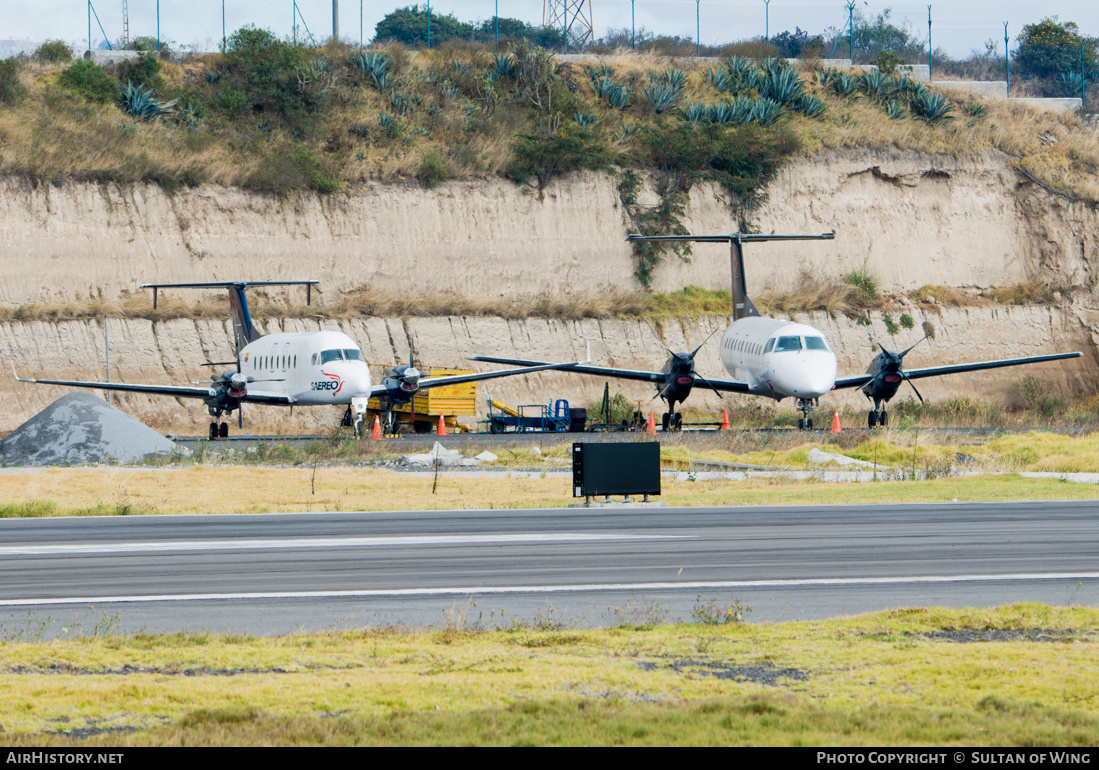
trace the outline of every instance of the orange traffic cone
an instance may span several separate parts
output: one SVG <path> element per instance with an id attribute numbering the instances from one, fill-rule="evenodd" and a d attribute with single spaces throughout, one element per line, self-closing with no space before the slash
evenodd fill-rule
<path id="1" fill-rule="evenodd" d="M 652 411 L 650 411 L 647 424 L 646 432 L 650 434 L 655 434 L 656 432 L 655 421 L 654 416 Z"/>
<path id="2" fill-rule="evenodd" d="M 836 433 L 841 432 L 840 420 L 839 418 L 838 407 L 835 411 L 834 416 L 832 423 L 831 431 Z"/>
<path id="3" fill-rule="evenodd" d="M 371 433 L 371 438 L 374 440 L 378 440 L 382 439 L 382 434 L 380 422 L 380 417 L 376 415 L 373 425 Z"/>
<path id="4" fill-rule="evenodd" d="M 444 416 L 440 414 L 439 419 L 437 433 L 438 436 L 444 436 L 448 435 L 447 430 L 444 419 Z"/>
<path id="5" fill-rule="evenodd" d="M 721 425 L 720 430 L 730 430 L 730 425 L 727 410 L 723 410 L 723 420 Z"/>

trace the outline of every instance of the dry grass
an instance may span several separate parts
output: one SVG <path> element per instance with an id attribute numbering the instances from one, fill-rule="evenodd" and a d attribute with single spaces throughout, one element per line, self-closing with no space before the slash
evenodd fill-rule
<path id="1" fill-rule="evenodd" d="M 402 118 L 404 128 L 391 137 L 379 128 L 378 114 L 394 111 L 386 96 L 370 87 L 351 87 L 357 75 L 341 69 L 334 98 L 310 135 L 303 137 L 275 126 L 261 134 L 251 122 L 230 123 L 212 117 L 195 135 L 167 120 L 120 129 L 128 120 L 116 106 L 91 105 L 57 87 L 59 69 L 34 66 L 20 75 L 30 91 L 20 105 L 0 112 L 1 172 L 46 180 L 78 179 L 158 182 L 169 187 L 204 182 L 241 186 L 262 177 L 304 145 L 320 160 L 324 173 L 344 183 L 415 178 L 425 156 L 436 156 L 451 176 L 467 178 L 496 175 L 510 165 L 514 135 L 529 128 L 531 115 L 505 97 L 494 109 L 486 109 L 469 95 L 454 99 L 429 86 L 427 78 L 448 75 L 448 63 L 458 58 L 485 67 L 489 49 L 476 46 L 450 46 L 412 56 L 398 47 L 387 48 L 405 88 L 425 99 L 419 111 Z M 890 148 L 976 159 L 998 150 L 1048 188 L 1072 197 L 1099 201 L 1099 136 L 1072 114 L 1045 112 L 1004 100 L 987 101 L 987 115 L 971 119 L 962 108 L 972 97 L 958 92 L 944 92 L 955 104 L 954 120 L 930 125 L 916 119 L 890 120 L 880 106 L 863 97 L 842 98 L 817 85 L 810 71 L 803 72 L 806 88 L 829 106 L 823 117 L 811 120 L 793 112 L 787 119 L 808 153 L 837 148 Z M 713 63 L 620 52 L 601 59 L 637 92 L 649 73 L 675 65 L 689 76 L 680 103 L 711 103 L 722 99 L 703 74 Z M 621 122 L 650 122 L 654 117 L 642 98 L 622 113 L 595 99 L 581 65 L 561 65 L 561 74 L 577 83 L 576 107 L 598 116 L 598 131 L 613 132 Z M 163 76 L 175 87 L 206 96 L 205 72 L 219 67 L 219 56 L 164 67 Z M 345 61 L 348 51 L 344 47 L 317 51 L 335 62 Z M 351 126 L 367 126 L 369 138 L 353 136 Z"/>
<path id="2" fill-rule="evenodd" d="M 821 311 L 836 313 L 853 314 L 869 308 L 881 306 L 881 302 L 869 302 L 860 290 L 836 277 L 828 277 L 803 271 L 796 283 L 798 288 L 787 292 L 781 292 L 769 287 L 752 299 L 762 314 Z"/>

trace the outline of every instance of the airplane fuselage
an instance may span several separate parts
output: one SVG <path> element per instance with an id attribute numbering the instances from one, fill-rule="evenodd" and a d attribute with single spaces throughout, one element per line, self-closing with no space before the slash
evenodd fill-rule
<path id="1" fill-rule="evenodd" d="M 285 395 L 296 405 L 349 405 L 353 398 L 369 398 L 372 382 L 368 366 L 357 344 L 342 332 L 321 331 L 317 332 L 274 334 L 262 337 L 246 345 L 240 352 L 240 372 L 254 381 L 247 385 L 247 393 L 258 395 Z"/>
<path id="2" fill-rule="evenodd" d="M 801 400 L 815 400 L 833 388 L 837 372 L 837 358 L 821 332 L 810 326 L 782 320 L 759 317 L 747 317 L 736 321 L 726 330 L 721 341 L 721 356 L 723 365 L 734 378 L 748 384 L 750 393 L 781 399 L 791 397 Z"/>

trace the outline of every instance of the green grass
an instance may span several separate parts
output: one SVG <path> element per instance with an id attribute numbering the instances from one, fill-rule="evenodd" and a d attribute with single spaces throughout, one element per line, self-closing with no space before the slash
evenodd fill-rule
<path id="1" fill-rule="evenodd" d="M 1093 745 L 1099 726 L 1099 706 L 1092 695 L 1099 610 L 1021 603 L 993 609 L 912 608 L 836 620 L 712 625 L 676 621 L 634 627 L 608 609 L 605 628 L 582 630 L 559 624 L 515 623 L 500 609 L 467 608 L 438 630 L 375 628 L 272 638 L 210 634 L 92 634 L 64 641 L 0 641 L 0 721 L 7 746 L 73 746 L 57 729 L 126 730 L 95 735 L 75 745 L 683 745 L 954 746 Z"/>

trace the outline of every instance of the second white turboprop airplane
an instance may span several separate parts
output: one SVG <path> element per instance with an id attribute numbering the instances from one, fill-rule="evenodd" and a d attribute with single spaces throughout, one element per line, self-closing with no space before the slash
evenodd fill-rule
<path id="1" fill-rule="evenodd" d="M 812 414 L 820 398 L 834 388 L 860 388 L 875 405 L 868 418 L 869 427 L 888 424 L 884 403 L 893 397 L 902 381 L 964 372 L 1081 357 L 1080 352 L 924 368 L 906 372 L 901 369 L 901 360 L 908 350 L 898 354 L 884 350 L 873 359 L 866 374 L 837 379 L 837 357 L 822 332 L 811 326 L 778 319 L 762 317 L 747 295 L 743 261 L 743 244 L 755 242 L 834 239 L 834 232 L 818 235 L 773 235 L 735 234 L 703 236 L 654 236 L 628 235 L 630 241 L 652 240 L 714 242 L 730 242 L 733 310 L 733 321 L 721 338 L 720 360 L 735 380 L 704 378 L 694 370 L 694 357 L 698 349 L 689 354 L 673 352 L 660 373 L 576 364 L 561 365 L 559 370 L 656 383 L 657 395 L 668 402 L 669 408 L 663 419 L 664 430 L 681 425 L 681 415 L 675 413 L 675 403 L 684 401 L 698 380 L 718 392 L 730 392 L 766 396 L 778 401 L 790 397 L 796 399 L 800 429 L 813 429 Z M 548 362 L 477 356 L 470 360 L 523 366 L 544 365 Z"/>
<path id="2" fill-rule="evenodd" d="M 306 285 L 308 292 L 317 281 L 272 281 L 264 282 L 225 282 L 142 285 L 154 289 L 154 309 L 159 288 L 228 288 L 232 313 L 236 361 L 207 364 L 213 366 L 235 366 L 235 370 L 212 376 L 209 386 L 176 386 L 17 378 L 23 382 L 202 399 L 212 417 L 209 439 L 228 437 L 228 426 L 221 416 L 238 412 L 238 427 L 243 427 L 243 403 L 284 406 L 346 405 L 355 412 L 354 426 L 357 435 L 363 435 L 363 420 L 369 398 L 378 397 L 385 406 L 385 430 L 388 435 L 397 430 L 393 406 L 409 402 L 419 390 L 560 368 L 559 364 L 540 364 L 524 368 L 472 374 L 425 377 L 410 364 L 387 371 L 380 384 L 373 384 L 369 369 L 358 345 L 344 333 L 329 331 L 260 335 L 252 323 L 245 292 L 248 286 Z"/>

